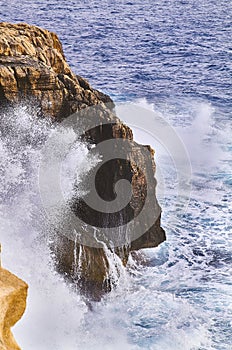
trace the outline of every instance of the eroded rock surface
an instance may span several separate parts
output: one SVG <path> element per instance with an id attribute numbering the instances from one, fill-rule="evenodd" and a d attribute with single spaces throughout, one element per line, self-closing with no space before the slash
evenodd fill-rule
<path id="1" fill-rule="evenodd" d="M 71 70 L 66 61 L 63 53 L 62 46 L 56 34 L 40 28 L 22 23 L 20 24 L 0 23 L 0 100 L 3 102 L 17 102 L 26 97 L 30 98 L 35 97 L 42 112 L 57 119 L 66 117 L 77 110 L 101 102 L 111 102 L 111 98 L 96 90 L 92 89 L 88 82 L 80 76 L 76 76 Z"/>
<path id="2" fill-rule="evenodd" d="M 88 142 L 95 145 L 105 140 L 120 138 L 126 140 L 133 140 L 133 135 L 131 129 L 122 123 L 115 114 L 113 109 L 114 105 L 110 97 L 92 88 L 86 80 L 72 72 L 65 59 L 61 44 L 56 34 L 43 29 L 25 24 L 18 24 L 0 23 L 0 100 L 2 107 L 8 104 L 14 104 L 26 98 L 33 101 L 38 107 L 38 115 L 45 116 L 50 116 L 55 120 L 62 120 L 77 111 L 82 111 L 84 124 L 88 130 L 88 119 L 85 113 L 88 106 L 98 106 L 96 114 L 100 121 L 99 126 L 89 130 L 82 136 Z M 114 196 L 114 186 L 117 181 L 123 178 L 128 179 L 132 185 L 132 198 L 127 207 L 118 214 L 123 222 L 138 215 L 142 208 L 146 198 L 147 192 L 152 193 L 151 208 L 155 205 L 158 209 L 159 207 L 156 197 L 156 188 L 154 154 L 151 148 L 134 144 L 130 150 L 126 162 L 119 159 L 106 163 L 102 168 L 100 175 L 96 181 L 96 187 L 100 195 L 107 201 L 111 201 Z M 104 291 L 110 290 L 107 276 L 109 267 L 104 249 L 79 245 L 60 232 L 52 248 L 55 258 L 57 269 L 71 281 L 79 284 L 84 293 L 96 298 Z M 147 227 L 146 232 L 136 239 L 129 240 L 129 245 L 117 248 L 116 252 L 125 265 L 130 251 L 150 247 L 155 247 L 165 240 L 165 234 L 160 224 L 160 214 L 157 218 L 154 212 L 148 210 L 147 217 L 154 217 L 154 225 Z M 107 220 L 105 216 L 86 205 L 83 199 L 74 198 L 73 205 L 73 211 L 88 223 L 102 227 L 112 224 L 112 220 L 119 221 L 118 217 L 112 218 L 109 214 Z M 142 171 L 137 165 L 138 160 L 145 165 Z M 76 264 L 79 260 L 78 270 Z M 80 253 L 82 258 L 78 260 Z M 145 152 L 148 148 L 149 152 Z"/>

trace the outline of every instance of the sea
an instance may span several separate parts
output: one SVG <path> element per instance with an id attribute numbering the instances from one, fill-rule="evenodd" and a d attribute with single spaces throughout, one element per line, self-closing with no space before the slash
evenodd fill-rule
<path id="1" fill-rule="evenodd" d="M 92 86 L 110 95 L 115 102 L 135 106 L 143 110 L 140 125 L 130 124 L 136 141 L 145 144 L 149 143 L 155 150 L 155 159 L 157 167 L 157 196 L 162 209 L 162 227 L 166 230 L 167 240 L 158 247 L 140 251 L 136 257 L 130 257 L 127 268 L 122 267 L 112 253 L 108 252 L 112 277 L 120 269 L 115 288 L 99 302 L 92 302 L 91 308 L 76 289 L 76 292 L 54 271 L 46 239 L 49 226 L 43 210 L 38 183 L 38 173 L 41 150 L 51 127 L 48 122 L 35 119 L 33 106 L 25 103 L 1 114 L 1 123 L 9 131 L 1 135 L 0 146 L 1 201 L 0 206 L 0 239 L 2 246 L 2 265 L 27 282 L 29 286 L 27 308 L 23 318 L 11 329 L 22 350 L 208 350 L 230 350 L 232 342 L 232 117 L 232 4 L 230 0 L 71 0 L 19 0 L 1 1 L 0 6 L 0 21 L 16 23 L 24 22 L 42 27 L 57 33 L 62 43 L 66 59 L 74 72 L 88 79 Z M 89 156 L 85 145 L 77 143 L 64 171 L 67 183 L 72 169 L 86 173 L 97 161 Z M 182 145 L 178 160 L 168 139 L 160 139 L 159 127 L 148 128 L 147 117 L 165 123 Z M 181 162 L 188 165 L 188 185 L 185 193 L 181 183 Z M 60 128 L 60 146 L 70 135 Z M 178 205 L 180 199 L 184 199 L 184 206 Z"/>

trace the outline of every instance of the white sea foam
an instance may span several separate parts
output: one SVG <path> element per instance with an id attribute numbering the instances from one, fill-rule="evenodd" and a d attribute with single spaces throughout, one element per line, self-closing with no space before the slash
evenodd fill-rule
<path id="1" fill-rule="evenodd" d="M 112 266 L 110 272 L 115 274 L 118 286 L 99 303 L 93 303 L 91 312 L 79 294 L 71 289 L 53 269 L 46 242 L 49 225 L 40 200 L 37 178 L 41 147 L 50 131 L 50 124 L 36 120 L 32 110 L 25 108 L 13 109 L 4 121 L 12 126 L 7 134 L 1 138 L 0 144 L 1 158 L 1 213 L 0 217 L 1 235 L 0 239 L 3 247 L 2 260 L 4 266 L 29 283 L 29 290 L 27 310 L 23 318 L 13 329 L 16 339 L 24 350 L 30 349 L 41 350 L 105 349 L 116 350 L 120 349 L 183 350 L 217 350 L 220 344 L 229 344 L 231 332 L 232 299 L 231 288 L 231 227 L 228 218 L 231 197 L 224 182 L 226 177 L 213 173 L 204 181 L 200 174 L 201 166 L 194 157 L 197 148 L 202 160 L 207 158 L 204 153 L 208 154 L 211 141 L 217 139 L 215 154 L 218 160 L 202 165 L 209 165 L 213 170 L 219 161 L 224 173 L 228 172 L 228 152 L 220 148 L 221 143 L 227 144 L 228 134 L 215 125 L 215 112 L 211 106 L 190 103 L 189 117 L 185 116 L 186 125 L 176 125 L 177 131 L 186 142 L 196 172 L 193 176 L 193 189 L 189 208 L 184 217 L 178 219 L 174 227 L 165 227 L 170 211 L 176 209 L 169 206 L 175 189 L 172 176 L 172 161 L 154 145 L 166 189 L 163 205 L 163 224 L 167 231 L 168 241 L 157 248 L 141 252 L 140 258 L 136 261 L 131 258 L 127 271 L 120 265 L 119 261 L 115 262 L 116 257 L 107 251 Z M 70 183 L 78 173 L 76 163 L 81 170 L 82 174 L 99 160 L 88 158 L 88 151 L 85 145 L 76 142 L 62 166 L 62 186 L 64 194 L 68 199 L 71 188 Z M 174 124 L 178 117 L 175 113 L 170 113 L 171 106 L 157 109 L 162 116 Z M 206 121 L 199 131 L 199 142 L 191 147 L 202 119 Z M 73 138 L 73 133 L 60 130 L 60 138 Z M 136 141 L 143 141 L 144 134 L 135 131 Z M 121 280 L 117 280 L 117 269 L 121 269 Z M 31 133 L 33 142 L 25 143 L 25 136 L 29 141 Z M 192 109 L 199 110 L 199 114 L 193 114 Z M 201 146 L 208 143 L 205 151 Z M 146 138 L 144 143 L 153 143 Z M 161 161 L 168 160 L 164 167 Z M 147 106 L 156 110 L 156 106 Z M 218 200 L 209 202 L 213 198 Z"/>

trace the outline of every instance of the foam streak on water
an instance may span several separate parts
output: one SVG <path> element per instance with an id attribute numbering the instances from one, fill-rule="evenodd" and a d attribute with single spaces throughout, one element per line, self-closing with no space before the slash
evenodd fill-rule
<path id="1" fill-rule="evenodd" d="M 192 191 L 188 209 L 182 217 L 178 216 L 178 210 L 174 204 L 175 192 L 175 186 L 172 182 L 171 162 L 163 150 L 158 146 L 157 166 L 165 185 L 165 195 L 159 199 L 163 208 L 163 223 L 169 223 L 166 227 L 168 241 L 157 249 L 144 252 L 145 256 L 145 266 L 141 268 L 141 273 L 138 277 L 137 283 L 141 283 L 150 292 L 158 293 L 159 298 L 164 298 L 166 306 L 171 295 L 174 299 L 167 307 L 168 311 L 165 316 L 165 305 L 161 307 L 162 311 L 157 318 L 157 322 L 161 321 L 159 330 L 166 327 L 166 334 L 161 344 L 166 349 L 172 348 L 175 343 L 174 349 L 229 349 L 232 332 L 232 247 L 231 224 L 230 219 L 232 211 L 231 177 L 230 168 L 232 157 L 228 150 L 230 146 L 231 125 L 219 110 L 208 103 L 195 100 L 182 100 L 185 118 L 180 118 L 178 106 L 179 100 L 173 105 L 159 107 L 147 105 L 147 108 L 152 108 L 172 123 L 183 140 L 190 155 L 192 166 Z M 154 324 L 150 317 L 144 318 L 144 310 L 140 317 L 145 320 L 144 327 Z M 140 142 L 144 142 L 144 135 L 137 133 L 137 137 Z M 176 220 L 171 222 L 167 219 L 175 212 Z M 179 303 L 173 315 L 171 311 L 173 306 Z M 173 335 L 168 326 L 170 322 L 173 327 Z M 144 105 L 146 101 L 138 101 Z M 155 141 L 149 140 L 153 146 Z M 222 118 L 222 123 L 217 122 Z M 194 335 L 193 339 L 190 334 Z"/>

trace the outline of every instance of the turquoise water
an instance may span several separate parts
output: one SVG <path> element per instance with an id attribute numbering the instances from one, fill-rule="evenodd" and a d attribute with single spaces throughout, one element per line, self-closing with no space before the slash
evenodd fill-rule
<path id="1" fill-rule="evenodd" d="M 188 207 L 183 214 L 175 203 L 177 192 L 176 176 L 171 159 L 155 138 L 140 130 L 134 130 L 136 140 L 144 143 L 149 142 L 156 150 L 156 156 L 159 200 L 162 207 L 162 224 L 167 234 L 167 241 L 158 248 L 144 251 L 136 262 L 132 260 L 117 289 L 100 303 L 93 305 L 93 311 L 88 310 L 79 295 L 73 294 L 67 287 L 51 270 L 46 252 L 34 248 L 34 242 L 43 225 L 42 220 L 36 215 L 39 199 L 36 181 L 25 179 L 22 175 L 24 168 L 20 162 L 14 172 L 10 171 L 3 182 L 4 190 L 9 182 L 23 184 L 23 190 L 2 207 L 1 223 L 4 265 L 28 281 L 30 286 L 28 310 L 23 319 L 15 328 L 15 334 L 23 349 L 47 349 L 72 350 L 81 349 L 224 350 L 231 350 L 232 328 L 232 228 L 231 120 L 232 56 L 231 33 L 232 5 L 227 1 L 140 1 L 70 1 L 25 1 L 0 2 L 1 20 L 13 22 L 24 21 L 55 31 L 62 41 L 66 58 L 75 72 L 89 79 L 92 85 L 108 93 L 117 101 L 130 101 L 151 110 L 170 123 L 182 140 L 188 152 L 192 168 L 191 184 L 192 188 Z M 4 139 L 1 147 L 2 159 L 11 159 L 14 153 Z M 25 128 L 30 129 L 30 111 L 23 110 Z M 37 154 L 37 150 L 28 150 L 28 163 Z M 39 266 L 36 278 L 33 266 Z M 15 219 L 9 219 L 14 209 Z M 163 183 L 163 191 L 159 190 Z"/>

